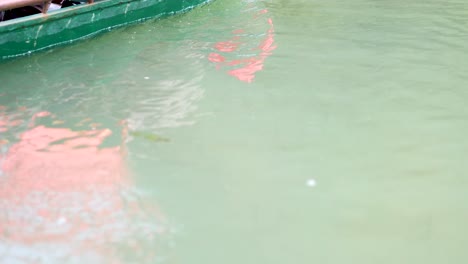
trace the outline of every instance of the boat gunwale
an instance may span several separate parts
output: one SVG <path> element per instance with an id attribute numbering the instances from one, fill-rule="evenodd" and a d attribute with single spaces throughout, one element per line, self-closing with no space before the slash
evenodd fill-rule
<path id="1" fill-rule="evenodd" d="M 51 11 L 45 14 L 41 13 L 36 14 L 14 19 L 0 22 L 0 33 L 3 31 L 12 31 L 23 28 L 29 26 L 34 26 L 45 22 L 50 19 L 61 19 L 74 16 L 78 14 L 82 14 L 93 11 L 100 10 L 110 7 L 125 4 L 131 2 L 141 2 L 154 1 L 158 3 L 162 1 L 158 0 L 117 0 L 119 1 L 111 0 L 103 0 L 92 3 L 86 3 L 79 5 L 74 6 L 66 7 L 62 9 Z"/>
<path id="2" fill-rule="evenodd" d="M 158 3 L 163 1 L 161 0 L 117 0 L 119 1 L 111 0 L 102 0 L 100 1 L 96 1 L 93 3 L 86 3 L 79 5 L 67 7 L 49 12 L 45 14 L 41 13 L 36 14 L 23 17 L 0 22 L 0 32 L 11 31 L 23 28 L 27 26 L 32 26 L 44 23 L 45 22 L 50 19 L 61 19 L 73 16 L 79 14 L 83 14 L 89 12 L 98 10 L 102 10 L 109 7 L 120 5 L 132 2 L 143 2 L 154 1 L 156 5 Z M 156 18 L 162 15 L 178 14 L 183 13 L 198 6 L 200 6 L 211 2 L 214 0 L 206 0 L 201 3 L 197 5 L 187 7 L 181 10 L 164 13 L 157 16 L 142 17 L 138 21 L 150 18 Z M 132 20 L 127 23 L 133 22 Z"/>

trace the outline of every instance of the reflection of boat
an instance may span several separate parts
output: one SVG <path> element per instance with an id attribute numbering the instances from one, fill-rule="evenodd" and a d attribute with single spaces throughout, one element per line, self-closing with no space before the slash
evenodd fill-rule
<path id="1" fill-rule="evenodd" d="M 68 128 L 52 127 L 33 124 L 43 119 L 53 119 L 53 114 L 44 111 L 35 114 L 27 130 L 19 134 L 19 141 L 11 145 L 4 153 L 0 153 L 0 212 L 0 248 L 2 263 L 121 263 L 128 256 L 139 259 L 138 263 L 154 263 L 155 259 L 162 257 L 163 252 L 156 252 L 164 247 L 163 237 L 167 237 L 164 218 L 153 204 L 146 204 L 138 192 L 135 192 L 125 161 L 125 146 L 123 142 L 117 146 L 103 146 L 103 142 L 111 136 L 112 132 L 109 128 L 75 131 Z M 5 131 L 21 125 L 0 113 L 0 127 Z M 121 122 L 122 142 L 127 134 L 125 122 Z M 0 147 L 10 143 L 0 141 Z M 83 124 L 91 121 L 84 119 Z M 137 248 L 140 252 L 133 253 Z"/>
<path id="2" fill-rule="evenodd" d="M 215 52 L 210 53 L 208 58 L 211 62 L 215 63 L 217 68 L 229 67 L 228 74 L 235 77 L 241 81 L 247 82 L 249 83 L 253 81 L 257 72 L 263 69 L 265 60 L 269 57 L 276 48 L 274 37 L 275 35 L 273 22 L 272 18 L 268 15 L 268 9 L 263 9 L 257 10 L 253 8 L 249 7 L 249 11 L 245 12 L 253 15 L 250 19 L 250 24 L 269 25 L 265 32 L 260 34 L 251 32 L 247 32 L 242 28 L 232 31 L 233 36 L 227 41 L 222 41 L 215 44 Z M 244 38 L 250 38 L 257 36 L 256 35 L 261 37 L 261 41 L 258 46 L 248 49 L 241 50 L 247 43 Z"/>
<path id="3" fill-rule="evenodd" d="M 30 5 L 45 3 L 38 8 L 42 13 L 0 22 L 0 59 L 26 54 L 56 45 L 66 43 L 120 26 L 150 18 L 166 16 L 183 12 L 210 1 L 211 0 L 121 0 L 117 1 L 111 0 L 98 0 L 76 5 L 48 11 L 48 6 L 53 1 L 33 0 L 1 0 L 0 5 L 0 12 Z"/>

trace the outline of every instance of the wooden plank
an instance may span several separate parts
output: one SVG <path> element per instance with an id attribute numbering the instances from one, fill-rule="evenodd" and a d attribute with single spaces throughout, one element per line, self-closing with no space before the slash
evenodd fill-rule
<path id="1" fill-rule="evenodd" d="M 37 5 L 41 5 L 49 1 L 39 0 L 0 0 L 0 11 L 8 10 L 21 7 L 28 6 Z"/>
<path id="2" fill-rule="evenodd" d="M 43 14 L 47 13 L 48 10 L 50 6 L 51 2 L 52 1 L 45 1 L 42 5 L 42 10 L 41 10 Z"/>
<path id="3" fill-rule="evenodd" d="M 43 13 L 47 12 L 48 7 L 52 1 L 50 0 L 0 0 L 0 11 L 4 11 L 13 9 L 27 6 L 40 5 L 44 5 L 45 7 Z M 94 3 L 94 0 L 87 0 L 86 2 L 89 4 Z"/>

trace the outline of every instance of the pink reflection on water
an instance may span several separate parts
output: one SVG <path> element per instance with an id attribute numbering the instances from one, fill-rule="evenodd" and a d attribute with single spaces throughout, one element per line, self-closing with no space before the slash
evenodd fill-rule
<path id="1" fill-rule="evenodd" d="M 19 125 L 23 123 L 23 120 L 14 119 L 10 117 L 3 115 L 0 112 L 0 133 L 8 131 L 9 127 L 14 127 Z M 1 108 L 0 110 L 1 112 Z"/>
<path id="2" fill-rule="evenodd" d="M 25 256 L 16 256 L 14 252 L 10 257 L 15 260 L 23 259 L 28 263 L 33 260 L 50 258 L 49 253 L 35 250 L 46 245 L 54 245 L 60 250 L 64 261 L 77 256 L 87 255 L 92 263 L 120 263 L 119 251 L 111 247 L 113 243 L 124 244 L 133 251 L 145 244 L 150 244 L 165 231 L 160 225 L 164 219 L 154 206 L 144 206 L 138 197 L 131 193 L 132 184 L 125 161 L 125 148 L 123 144 L 110 147 L 102 147 L 103 142 L 114 133 L 109 129 L 75 131 L 69 128 L 59 128 L 40 125 L 34 126 L 32 122 L 30 129 L 19 135 L 18 142 L 10 146 L 5 154 L 0 153 L 0 169 L 2 173 L 0 180 L 0 242 L 0 249 L 4 251 L 5 241 L 9 248 L 15 247 L 29 253 Z M 40 112 L 33 115 L 32 120 L 36 121 L 40 118 L 54 116 L 47 112 Z M 154 258 L 155 251 L 145 252 L 141 264 Z M 123 143 L 127 133 L 124 121 L 121 130 Z"/>
<path id="3" fill-rule="evenodd" d="M 232 52 L 238 49 L 239 43 L 237 43 L 232 40 L 224 42 L 218 42 L 215 46 L 215 48 L 221 52 Z"/>
<path id="4" fill-rule="evenodd" d="M 219 69 L 225 66 L 229 67 L 236 66 L 237 68 L 227 71 L 228 74 L 235 77 L 241 81 L 249 83 L 253 81 L 257 72 L 263 69 L 265 60 L 269 57 L 276 48 L 274 44 L 274 27 L 272 18 L 265 19 L 269 26 L 264 39 L 262 41 L 253 51 L 258 51 L 258 53 L 242 59 L 233 59 L 229 60 L 224 56 L 219 53 L 215 52 L 210 53 L 207 59 L 216 64 L 216 68 Z M 227 54 L 237 51 L 242 43 L 240 36 L 233 36 L 230 40 L 216 43 L 214 47 L 217 51 Z M 257 13 L 254 17 L 255 19 L 262 18 L 261 16 L 268 13 L 268 10 L 264 9 Z M 243 29 L 238 29 L 233 31 L 233 34 L 237 35 L 245 33 Z"/>
<path id="5" fill-rule="evenodd" d="M 99 145 L 112 133 L 109 129 L 90 131 L 73 131 L 67 128 L 50 128 L 41 125 L 33 128 L 20 135 L 20 142 L 12 146 L 9 150 L 2 165 L 3 172 L 10 173 L 9 184 L 15 183 L 16 191 L 27 193 L 32 190 L 47 191 L 65 191 L 87 187 L 90 183 L 96 185 L 103 184 L 113 184 L 123 182 L 126 176 L 124 172 L 122 156 L 120 152 L 120 147 L 98 149 Z"/>

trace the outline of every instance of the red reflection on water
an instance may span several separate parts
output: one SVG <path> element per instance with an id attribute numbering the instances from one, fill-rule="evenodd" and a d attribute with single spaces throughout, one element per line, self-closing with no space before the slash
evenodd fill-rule
<path id="1" fill-rule="evenodd" d="M 154 240 L 156 235 L 164 231 L 160 227 L 154 228 L 163 219 L 156 209 L 147 207 L 143 209 L 139 199 L 127 199 L 125 194 L 132 186 L 125 163 L 125 150 L 123 144 L 111 147 L 101 147 L 103 142 L 113 133 L 110 129 L 75 131 L 68 128 L 56 128 L 37 125 L 20 134 L 18 142 L 12 145 L 6 153 L 0 154 L 0 168 L 2 172 L 0 180 L 0 240 L 31 250 L 37 245 L 59 243 L 60 247 L 69 246 L 64 254 L 79 256 L 89 252 L 103 260 L 119 261 L 111 256 L 116 254 L 108 243 L 130 243 L 133 248 L 140 243 L 134 241 L 135 236 L 146 244 Z M 47 112 L 40 112 L 33 115 L 32 120 L 52 115 Z M 127 133 L 125 124 L 121 130 L 123 143 Z M 31 251 L 30 254 L 47 254 Z M 145 257 L 152 257 L 155 252 L 148 252 L 151 256 Z"/>
<path id="2" fill-rule="evenodd" d="M 23 123 L 23 121 L 21 120 L 16 120 L 11 118 L 4 115 L 0 115 L 0 133 L 8 131 L 9 127 L 12 127 L 17 126 Z M 0 110 L 1 112 L 1 108 Z"/>
<path id="3" fill-rule="evenodd" d="M 225 59 L 222 55 L 215 53 L 211 53 L 209 56 L 209 60 L 216 63 L 219 62 L 224 62 L 225 60 Z"/>
<path id="4" fill-rule="evenodd" d="M 216 49 L 222 52 L 232 52 L 238 49 L 239 43 L 233 42 L 231 39 L 230 41 L 224 42 L 218 42 L 215 46 Z"/>
<path id="5" fill-rule="evenodd" d="M 41 125 L 33 128 L 20 135 L 20 142 L 11 147 L 2 165 L 3 171 L 9 175 L 9 185 L 14 183 L 16 195 L 27 193 L 31 191 L 67 191 L 75 189 L 79 190 L 92 184 L 96 186 L 102 184 L 112 185 L 126 181 L 120 147 L 98 149 L 99 145 L 112 133 L 109 129 L 90 131 L 73 131 L 67 128 L 50 128 Z"/>
<path id="6" fill-rule="evenodd" d="M 257 72 L 263 69 L 265 60 L 270 56 L 276 47 L 274 44 L 274 27 L 272 18 L 268 18 L 267 21 L 269 28 L 266 33 L 265 37 L 255 50 L 260 52 L 256 54 L 242 59 L 235 59 L 229 60 L 224 56 L 216 52 L 209 53 L 208 60 L 216 64 L 217 69 L 218 69 L 224 66 L 235 66 L 239 67 L 228 71 L 228 74 L 233 76 L 242 81 L 250 83 L 254 80 L 256 72 Z M 242 43 L 240 36 L 233 36 L 230 40 L 216 43 L 214 47 L 220 52 L 227 53 L 231 53 L 238 50 Z M 269 12 L 266 9 L 261 11 L 253 17 L 256 19 Z M 243 29 L 233 30 L 233 34 L 237 35 L 245 33 Z"/>

